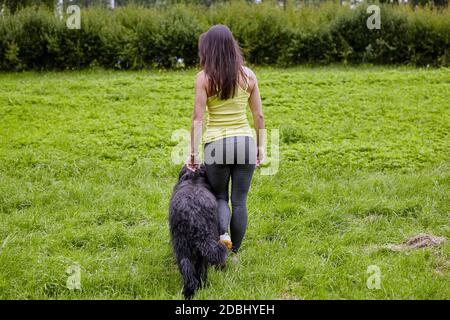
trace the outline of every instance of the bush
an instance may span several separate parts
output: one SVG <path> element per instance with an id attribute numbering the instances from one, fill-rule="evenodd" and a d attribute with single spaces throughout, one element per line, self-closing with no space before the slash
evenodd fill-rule
<path id="1" fill-rule="evenodd" d="M 54 47 L 58 34 L 59 24 L 50 16 L 46 10 L 38 9 L 33 8 L 27 8 L 12 16 L 0 19 L 0 51 L 1 65 L 2 69 L 12 70 L 29 69 L 48 69 L 54 67 L 55 53 L 51 48 Z"/>
<path id="2" fill-rule="evenodd" d="M 189 10 L 185 10 L 181 7 L 176 7 L 167 11 L 162 11 L 152 16 L 152 19 L 143 19 L 139 24 L 137 28 L 137 44 L 139 53 L 145 63 L 167 68 L 175 66 L 181 57 L 186 65 L 191 66 L 197 62 L 197 45 L 198 39 L 203 30 L 199 22 Z"/>
<path id="3" fill-rule="evenodd" d="M 210 10 L 212 18 L 208 21 L 209 25 L 218 24 L 224 24 L 228 26 L 238 41 L 248 61 L 255 64 L 274 64 L 278 62 L 281 53 L 290 41 L 292 32 L 289 24 L 286 20 L 286 13 L 283 9 L 267 5 L 260 5 L 256 11 L 254 6 L 243 3 L 236 3 L 232 5 L 218 6 Z"/>
<path id="4" fill-rule="evenodd" d="M 325 64 L 339 62 L 350 63 L 400 64 L 448 66 L 450 59 L 450 16 L 448 8 L 436 9 L 423 8 L 415 11 L 408 7 L 388 4 L 381 5 L 381 30 L 369 30 L 365 24 L 369 16 L 366 12 L 367 5 L 362 5 L 353 10 L 348 7 L 327 3 L 320 6 L 296 8 L 292 6 L 283 9 L 269 3 L 254 5 L 243 1 L 214 5 L 209 8 L 192 5 L 177 5 L 145 8 L 133 5 L 118 8 L 113 11 L 98 7 L 83 8 L 81 14 L 81 30 L 71 30 L 47 8 L 27 8 L 12 14 L 6 12 L 0 19 L 0 70 L 11 70 L 77 69 L 93 66 L 120 69 L 167 68 L 178 66 L 181 58 L 185 67 L 198 64 L 197 45 L 199 35 L 214 24 L 221 23 L 229 26 L 242 48 L 246 60 L 253 64 L 290 66 L 304 63 L 313 64 Z"/>

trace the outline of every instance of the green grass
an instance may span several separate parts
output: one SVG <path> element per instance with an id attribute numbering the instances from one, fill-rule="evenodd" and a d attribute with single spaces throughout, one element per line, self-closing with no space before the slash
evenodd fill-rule
<path id="1" fill-rule="evenodd" d="M 225 272 L 211 269 L 208 287 L 198 292 L 197 299 L 432 299 L 450 297 L 450 245 L 404 252 L 393 252 L 375 247 L 391 243 L 401 243 L 410 236 L 425 232 L 450 238 L 449 164 L 450 74 L 448 69 L 375 68 L 330 68 L 256 69 L 260 84 L 267 127 L 280 129 L 280 167 L 275 175 L 265 176 L 256 171 L 249 197 L 249 222 L 238 265 L 230 262 Z M 169 197 L 180 166 L 170 162 L 172 149 L 178 142 L 170 140 L 173 130 L 189 128 L 193 99 L 194 71 L 170 72 L 116 72 L 99 70 L 82 72 L 0 74 L 0 299 L 180 299 L 181 279 L 172 256 L 167 222 Z M 67 290 L 67 267 L 80 264 L 82 290 Z M 377 265 L 381 270 L 381 289 L 369 290 L 366 285 L 368 265 Z"/>

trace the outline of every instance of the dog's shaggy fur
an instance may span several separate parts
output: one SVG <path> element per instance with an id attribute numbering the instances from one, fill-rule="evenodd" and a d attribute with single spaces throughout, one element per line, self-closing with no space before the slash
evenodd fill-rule
<path id="1" fill-rule="evenodd" d="M 192 172 L 184 166 L 180 173 L 178 182 L 175 186 L 170 203 L 169 214 L 169 221 L 172 243 L 178 266 L 184 280 L 183 293 L 185 299 L 191 299 L 198 288 L 205 284 L 207 277 L 208 264 L 224 265 L 227 254 L 227 250 L 225 246 L 219 242 L 217 215 L 216 211 L 217 207 L 217 202 L 215 197 L 211 190 L 206 178 L 206 172 L 202 166 L 196 173 Z"/>

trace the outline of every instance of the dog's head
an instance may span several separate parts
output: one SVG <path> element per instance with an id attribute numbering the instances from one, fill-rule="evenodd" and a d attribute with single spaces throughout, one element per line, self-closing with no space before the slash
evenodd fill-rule
<path id="1" fill-rule="evenodd" d="M 205 178 L 206 176 L 206 170 L 204 165 L 202 163 L 199 168 L 194 172 L 188 169 L 186 165 L 183 166 L 179 174 L 178 180 L 180 182 L 196 178 L 201 177 Z"/>

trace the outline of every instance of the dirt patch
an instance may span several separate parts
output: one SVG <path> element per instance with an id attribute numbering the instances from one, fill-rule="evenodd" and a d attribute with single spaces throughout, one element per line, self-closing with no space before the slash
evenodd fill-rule
<path id="1" fill-rule="evenodd" d="M 441 237 L 425 234 L 421 234 L 419 235 L 413 236 L 408 239 L 403 243 L 398 245 L 396 244 L 390 244 L 386 246 L 386 248 L 395 251 L 402 251 L 421 248 L 430 247 L 442 244 L 447 240 L 445 237 Z"/>

